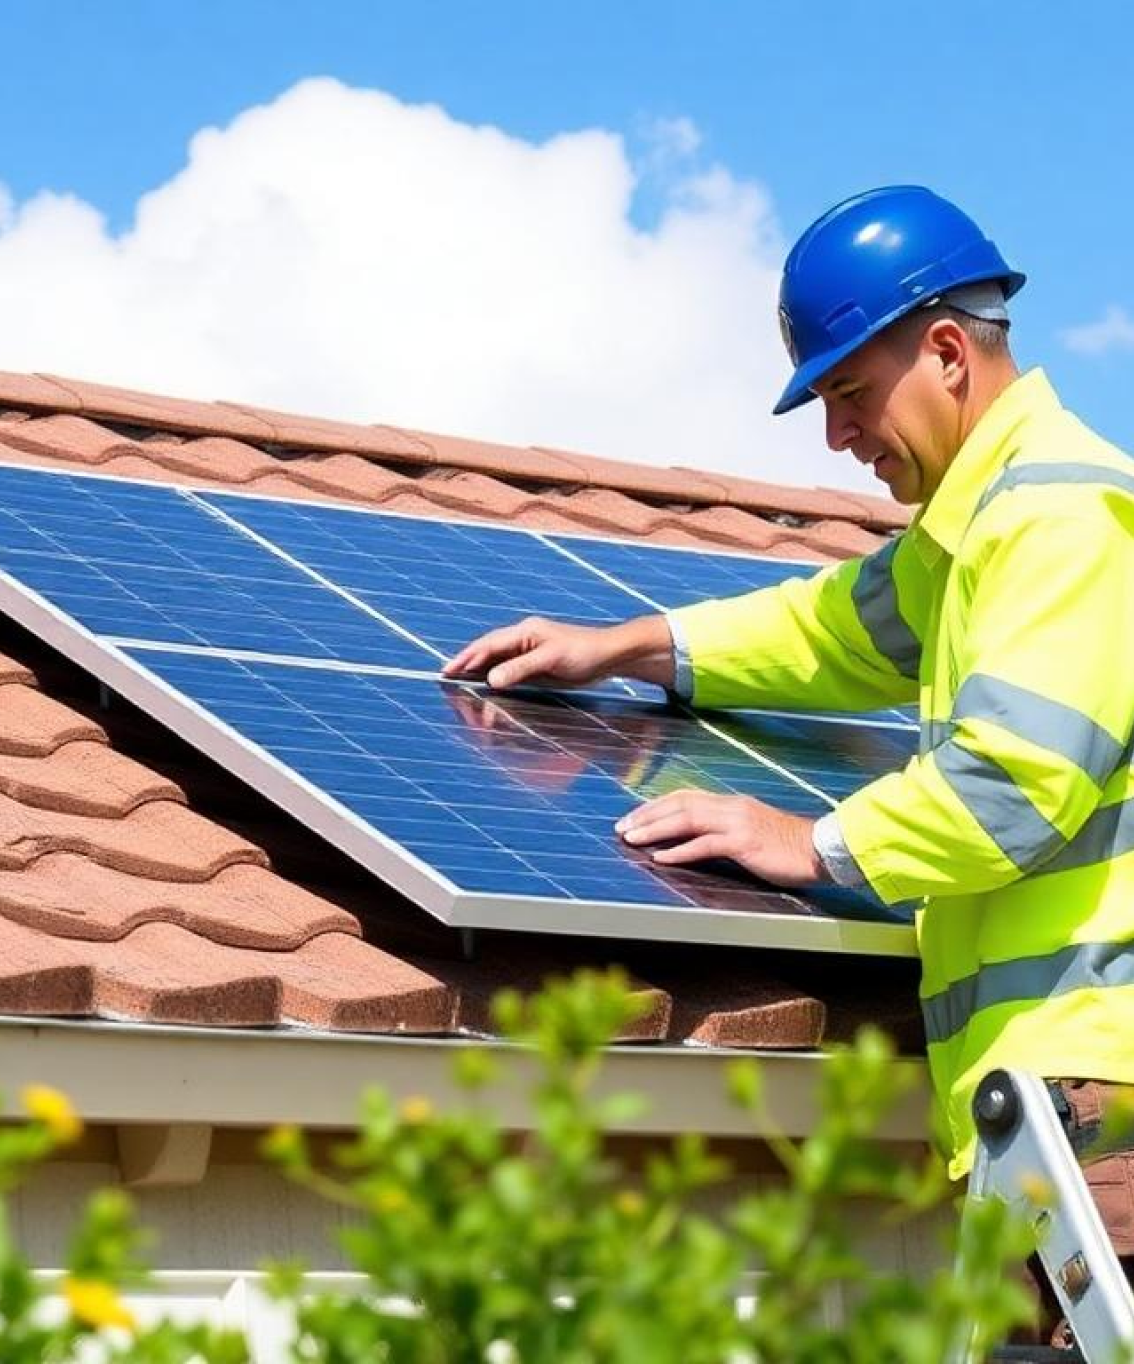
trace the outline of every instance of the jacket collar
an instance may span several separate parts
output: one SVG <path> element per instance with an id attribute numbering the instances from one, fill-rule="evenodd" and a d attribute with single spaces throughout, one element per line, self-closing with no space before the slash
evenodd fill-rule
<path id="1" fill-rule="evenodd" d="M 912 523 L 950 555 L 955 556 L 983 491 L 1018 448 L 1015 435 L 1023 424 L 1038 417 L 1049 416 L 1060 410 L 1061 405 L 1043 370 L 1036 368 L 1020 376 L 996 398 L 974 427 L 949 466 L 938 488 Z"/>

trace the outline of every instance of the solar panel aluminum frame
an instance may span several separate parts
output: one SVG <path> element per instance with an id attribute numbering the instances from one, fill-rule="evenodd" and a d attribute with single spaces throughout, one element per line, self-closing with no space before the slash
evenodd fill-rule
<path id="1" fill-rule="evenodd" d="M 0 610 L 111 689 L 181 737 L 351 858 L 442 921 L 455 928 L 491 928 L 710 944 L 909 957 L 917 955 L 913 929 L 907 925 L 834 918 L 810 914 L 744 913 L 726 910 L 637 905 L 616 901 L 556 901 L 548 897 L 517 897 L 466 891 L 304 779 L 294 771 L 50 603 L 0 569 Z M 540 912 L 558 904 L 569 910 L 544 922 Z M 373 668 L 376 673 L 396 676 L 396 670 Z"/>

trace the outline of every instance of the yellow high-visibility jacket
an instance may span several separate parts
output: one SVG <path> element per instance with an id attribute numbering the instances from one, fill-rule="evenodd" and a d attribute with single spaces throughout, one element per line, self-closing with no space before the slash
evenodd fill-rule
<path id="1" fill-rule="evenodd" d="M 923 968 L 921 993 L 934 1083 L 952 1137 L 954 1177 L 970 1168 L 974 1139 L 969 1103 L 981 1076 L 995 1066 L 1016 1066 L 1044 1075 L 1134 1082 L 1134 462 L 1063 409 L 1039 370 L 1017 379 L 984 414 L 911 527 L 877 553 L 754 593 L 675 612 L 690 651 L 696 705 L 860 709 L 919 700 L 921 751 L 905 769 L 872 782 L 837 806 L 838 826 L 859 868 L 884 902 L 923 898 L 916 925 Z"/>

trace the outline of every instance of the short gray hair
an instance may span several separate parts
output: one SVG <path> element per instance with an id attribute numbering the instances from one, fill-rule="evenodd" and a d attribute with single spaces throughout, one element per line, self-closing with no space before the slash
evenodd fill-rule
<path id="1" fill-rule="evenodd" d="M 938 320 L 947 319 L 956 323 L 965 333 L 976 350 L 985 356 L 1001 356 L 1009 353 L 1008 333 L 1011 325 L 1008 319 L 990 320 L 973 316 L 942 301 L 915 310 L 907 314 L 894 325 L 910 335 L 916 333 L 919 337 L 929 325 Z"/>

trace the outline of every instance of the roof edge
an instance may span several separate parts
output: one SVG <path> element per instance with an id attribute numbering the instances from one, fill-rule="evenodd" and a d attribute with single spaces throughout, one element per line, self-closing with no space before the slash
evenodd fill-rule
<path id="1" fill-rule="evenodd" d="M 444 465 L 537 484 L 611 489 L 650 501 L 706 506 L 722 504 L 753 512 L 818 520 L 840 519 L 871 530 L 890 531 L 908 525 L 909 512 L 885 499 L 841 490 L 793 487 L 676 466 L 651 466 L 537 446 L 521 447 L 381 424 L 356 424 L 284 412 L 226 400 L 211 401 L 160 395 L 51 374 L 0 372 L 0 406 L 36 412 L 52 412 L 149 426 L 177 434 L 223 436 L 281 449 L 323 453 L 343 453 L 426 468 Z"/>
<path id="2" fill-rule="evenodd" d="M 49 1084 L 66 1093 L 84 1120 L 100 1123 L 207 1123 L 217 1127 L 262 1127 L 287 1122 L 310 1128 L 344 1128 L 357 1124 L 361 1092 L 379 1082 L 397 1098 L 424 1095 L 440 1108 L 469 1103 L 469 1095 L 454 1084 L 453 1064 L 457 1050 L 474 1046 L 518 1058 L 519 1083 L 497 1082 L 478 1093 L 478 1103 L 489 1103 L 505 1125 L 521 1131 L 531 1127 L 530 1068 L 518 1047 L 491 1041 L 299 1032 L 231 1030 L 0 1018 L 0 1072 L 9 1093 L 31 1083 Z M 665 1135 L 693 1132 L 733 1137 L 802 1136 L 812 1130 L 817 1116 L 816 1091 L 829 1058 L 823 1053 L 755 1053 L 765 1071 L 765 1109 L 757 1122 L 728 1099 L 726 1069 L 742 1054 L 734 1050 L 659 1046 L 616 1046 L 609 1049 L 597 1092 L 611 1094 L 632 1090 L 647 1095 L 648 1112 L 621 1121 L 613 1130 L 623 1133 Z M 912 1082 L 877 1134 L 887 1142 L 927 1142 L 929 1091 L 925 1063 L 904 1058 L 894 1063 Z"/>

